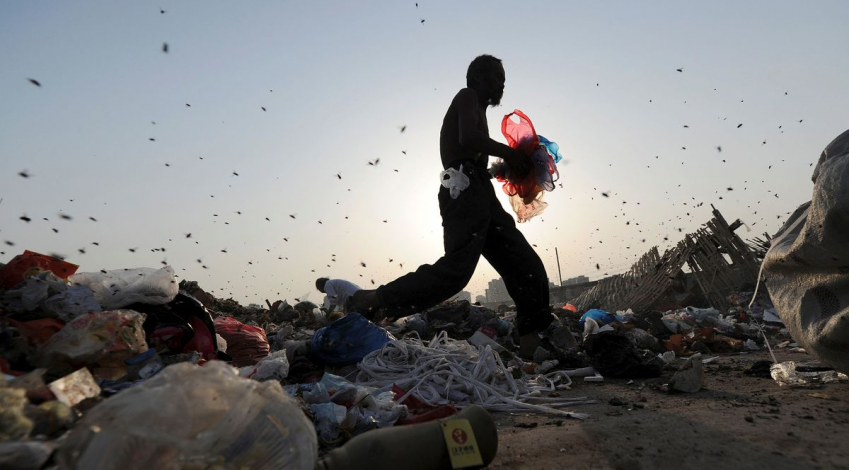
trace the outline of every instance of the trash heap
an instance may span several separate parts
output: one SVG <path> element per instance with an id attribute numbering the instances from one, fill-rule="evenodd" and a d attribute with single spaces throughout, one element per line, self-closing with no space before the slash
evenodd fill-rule
<path id="1" fill-rule="evenodd" d="M 56 258 L 27 251 L 0 268 L 0 468 L 35 469 L 50 468 L 313 468 L 317 457 L 317 442 L 311 421 L 298 402 L 283 391 L 279 380 L 287 378 L 289 367 L 285 351 L 272 353 L 264 330 L 205 308 L 201 301 L 181 290 L 171 266 L 77 273 L 78 266 Z M 232 304 L 200 295 L 205 301 L 228 307 Z"/>
<path id="2" fill-rule="evenodd" d="M 554 370 L 559 362 L 553 357 L 537 364 L 521 362 L 512 355 L 516 336 L 511 314 L 504 315 L 466 302 L 451 302 L 392 323 L 384 320 L 381 327 L 355 312 L 327 314 L 308 302 L 243 306 L 230 299 L 218 299 L 204 291 L 196 282 L 178 281 L 172 268 L 139 268 L 77 273 L 78 265 L 28 251 L 0 268 L 0 455 L 0 467 L 25 468 L 312 468 L 320 455 L 368 431 L 445 419 L 477 403 L 492 411 L 525 410 L 583 419 L 585 415 L 561 409 L 588 401 L 582 397 L 552 399 L 545 394 L 569 390 L 570 377 Z M 455 369 L 443 396 L 436 391 L 447 366 Z M 579 351 L 558 350 L 566 357 L 580 357 Z M 407 359 L 395 353 L 402 349 L 412 353 Z M 416 371 L 419 358 L 428 366 Z M 432 333 L 432 341 L 420 339 Z"/>
<path id="3" fill-rule="evenodd" d="M 552 320 L 530 362 L 519 358 L 515 311 L 498 312 L 463 301 L 451 301 L 401 319 L 370 321 L 358 313 L 325 312 L 309 302 L 266 301 L 269 309 L 215 298 L 194 282 L 178 282 L 171 267 L 76 273 L 79 267 L 55 258 L 27 251 L 0 268 L 0 456 L 0 468 L 313 468 L 318 457 L 336 448 L 371 431 L 439 421 L 479 406 L 493 412 L 532 412 L 583 420 L 587 415 L 563 408 L 594 402 L 568 393 L 578 380 L 597 383 L 609 378 L 656 379 L 658 388 L 668 392 L 697 393 L 705 383 L 705 365 L 715 360 L 714 354 L 797 347 L 766 296 L 752 301 L 752 292 L 729 295 L 729 310 L 689 307 L 665 311 L 580 311 L 570 304 L 552 308 Z M 846 375 L 816 365 L 790 363 L 764 364 L 754 373 L 771 377 L 781 386 L 801 387 L 846 380 Z"/>

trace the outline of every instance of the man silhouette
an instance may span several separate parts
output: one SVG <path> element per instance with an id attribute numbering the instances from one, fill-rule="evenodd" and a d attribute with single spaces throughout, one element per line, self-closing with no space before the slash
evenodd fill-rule
<path id="1" fill-rule="evenodd" d="M 516 304 L 518 329 L 520 336 L 520 356 L 530 358 L 539 343 L 539 335 L 552 321 L 548 301 L 548 279 L 542 261 L 516 226 L 514 220 L 502 207 L 496 196 L 487 167 L 489 156 L 503 158 L 513 172 L 524 176 L 530 169 L 527 157 L 518 151 L 489 137 L 486 108 L 500 104 L 505 82 L 505 72 L 500 60 L 490 55 L 480 55 L 470 63 L 467 74 L 467 86 L 456 94 L 444 118 L 440 136 L 440 150 L 443 169 L 461 170 L 468 177 L 469 185 L 453 197 L 449 189 L 442 185 L 438 195 L 440 211 L 443 221 L 445 255 L 431 265 L 422 265 L 418 269 L 374 290 L 362 290 L 352 296 L 350 308 L 372 317 L 378 308 L 387 308 L 390 316 L 424 310 L 449 298 L 464 288 L 472 277 L 481 254 L 504 279 L 508 293 Z"/>

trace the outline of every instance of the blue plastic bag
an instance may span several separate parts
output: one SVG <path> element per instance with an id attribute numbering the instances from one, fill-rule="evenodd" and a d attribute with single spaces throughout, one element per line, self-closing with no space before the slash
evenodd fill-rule
<path id="1" fill-rule="evenodd" d="M 539 140 L 541 145 L 545 147 L 547 152 L 553 159 L 555 163 L 561 162 L 562 156 L 559 151 L 559 145 L 549 140 L 541 135 L 538 135 Z"/>
<path id="2" fill-rule="evenodd" d="M 624 320 L 619 315 L 611 314 L 603 310 L 597 309 L 593 309 L 586 311 L 582 316 L 579 321 L 579 326 L 583 327 L 587 318 L 591 318 L 595 321 L 601 326 L 617 321 L 621 322 Z"/>
<path id="3" fill-rule="evenodd" d="M 312 351 L 315 355 L 327 364 L 334 365 L 345 365 L 359 363 L 364 356 L 380 348 L 386 343 L 394 339 L 387 331 L 371 322 L 358 313 L 353 312 L 325 327 L 318 330 L 311 340 Z"/>

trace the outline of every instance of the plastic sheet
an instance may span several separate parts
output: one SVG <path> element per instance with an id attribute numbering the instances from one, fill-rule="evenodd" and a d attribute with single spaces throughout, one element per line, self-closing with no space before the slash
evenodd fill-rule
<path id="1" fill-rule="evenodd" d="M 174 271 L 169 265 L 160 269 L 150 268 L 141 268 L 107 271 L 105 274 L 101 272 L 75 274 L 69 278 L 72 284 L 88 286 L 94 293 L 95 297 L 100 303 L 103 308 L 109 310 L 121 308 L 137 302 L 147 304 L 158 305 L 167 304 L 175 298 L 179 290 Z"/>
<path id="2" fill-rule="evenodd" d="M 233 368 L 221 362 L 214 361 L 202 367 L 182 363 L 170 366 L 154 377 L 109 399 L 89 411 L 69 435 L 56 456 L 61 469 L 82 468 L 95 470 L 119 468 L 123 470 L 209 468 L 276 470 L 312 470 L 318 455 L 315 430 L 295 401 L 274 381 L 260 382 L 239 378 Z"/>

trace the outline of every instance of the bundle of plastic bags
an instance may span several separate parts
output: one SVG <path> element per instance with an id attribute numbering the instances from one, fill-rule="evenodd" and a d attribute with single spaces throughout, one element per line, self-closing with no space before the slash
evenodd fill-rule
<path id="1" fill-rule="evenodd" d="M 318 455 L 315 429 L 295 400 L 285 393 L 277 381 L 259 382 L 238 377 L 236 370 L 220 361 L 213 361 L 202 367 L 184 363 L 169 366 L 156 376 L 118 394 L 91 409 L 63 441 L 56 457 L 60 469 L 74 469 L 219 469 L 312 470 Z"/>
<path id="2" fill-rule="evenodd" d="M 557 144 L 537 134 L 531 121 L 522 111 L 516 109 L 511 113 L 505 115 L 502 121 L 502 132 L 511 147 L 520 151 L 528 157 L 531 169 L 526 175 L 518 175 L 512 172 L 508 166 L 501 162 L 494 165 L 494 177 L 503 184 L 503 190 L 510 198 L 510 203 L 520 222 L 525 222 L 544 211 L 548 204 L 543 199 L 544 192 L 553 190 L 559 175 L 556 165 L 562 158 Z M 511 119 L 514 115 L 518 118 L 518 123 Z"/>

